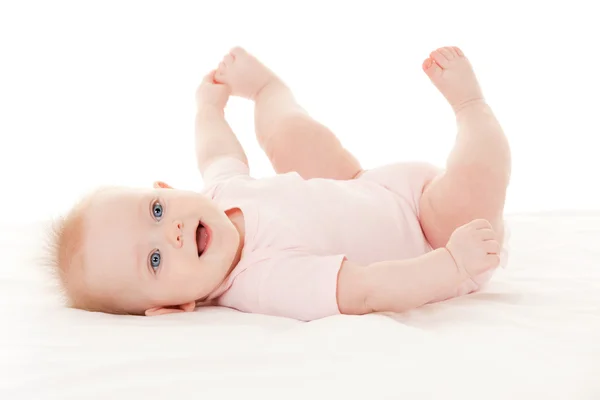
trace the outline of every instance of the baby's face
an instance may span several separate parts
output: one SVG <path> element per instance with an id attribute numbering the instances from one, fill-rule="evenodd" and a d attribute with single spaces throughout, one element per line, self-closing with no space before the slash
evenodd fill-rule
<path id="1" fill-rule="evenodd" d="M 240 234 L 224 211 L 218 209 L 215 203 L 198 193 L 172 189 L 125 189 L 117 188 L 100 192 L 92 200 L 86 214 L 85 242 L 83 247 L 84 257 L 84 278 L 89 289 L 113 299 L 116 304 L 129 312 L 143 312 L 153 308 L 178 306 L 198 300 L 208 295 L 222 283 L 231 269 L 240 248 Z"/>

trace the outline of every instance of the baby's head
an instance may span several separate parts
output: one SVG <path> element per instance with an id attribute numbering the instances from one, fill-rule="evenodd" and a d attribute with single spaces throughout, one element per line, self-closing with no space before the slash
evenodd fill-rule
<path id="1" fill-rule="evenodd" d="M 55 226 L 53 242 L 53 263 L 70 304 L 74 308 L 120 314 L 152 315 L 193 310 L 198 300 L 202 301 L 222 283 L 235 263 L 241 247 L 240 234 L 225 212 L 219 209 L 213 201 L 198 193 L 173 189 L 163 183 L 156 183 L 154 189 L 106 188 L 95 192 L 86 198 Z"/>

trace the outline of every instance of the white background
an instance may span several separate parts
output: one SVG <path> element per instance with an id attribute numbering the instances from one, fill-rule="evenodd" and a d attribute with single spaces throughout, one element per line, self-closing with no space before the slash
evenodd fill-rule
<path id="1" fill-rule="evenodd" d="M 288 81 L 303 105 L 318 119 L 329 125 L 366 168 L 401 160 L 423 160 L 442 165 L 455 137 L 455 124 L 451 110 L 420 68 L 430 51 L 444 45 L 459 45 L 472 60 L 486 96 L 502 123 L 512 145 L 514 165 L 506 212 L 600 209 L 598 138 L 600 131 L 600 21 L 593 1 L 391 1 L 194 1 L 50 1 L 40 2 L 0 0 L 0 255 L 0 399 L 43 398 L 77 399 L 254 398 L 306 398 L 332 393 L 331 398 L 435 398 L 464 399 L 598 399 L 600 274 L 597 266 L 600 213 L 513 217 L 511 267 L 498 273 L 486 292 L 432 305 L 390 318 L 375 316 L 324 319 L 310 324 L 214 309 L 156 319 L 94 314 L 53 308 L 54 289 L 30 256 L 40 243 L 26 224 L 67 210 L 80 196 L 101 184 L 149 185 L 157 178 L 186 189 L 202 188 L 194 157 L 194 92 L 202 76 L 217 64 L 230 47 L 242 44 Z M 254 140 L 251 102 L 234 99 L 226 112 L 249 155 L 253 175 L 266 176 L 273 173 Z"/>
<path id="2" fill-rule="evenodd" d="M 199 189 L 203 183 L 196 168 L 193 146 L 194 91 L 202 76 L 217 64 L 231 46 L 245 46 L 287 81 L 312 115 L 331 127 L 366 168 L 400 160 L 426 160 L 442 166 L 455 136 L 455 123 L 449 107 L 421 70 L 421 64 L 431 50 L 444 45 L 459 45 L 473 63 L 486 96 L 503 125 L 513 148 L 513 175 L 506 212 L 600 208 L 598 138 L 600 131 L 599 23 L 593 2 L 520 2 L 452 1 L 400 2 L 220 1 L 205 2 L 100 1 L 0 2 L 0 178 L 3 218 L 16 221 L 46 218 L 67 209 L 79 197 L 100 184 L 149 185 L 158 178 L 180 188 Z M 255 176 L 272 175 L 268 162 L 254 141 L 251 102 L 233 99 L 226 113 L 245 147 Z"/>

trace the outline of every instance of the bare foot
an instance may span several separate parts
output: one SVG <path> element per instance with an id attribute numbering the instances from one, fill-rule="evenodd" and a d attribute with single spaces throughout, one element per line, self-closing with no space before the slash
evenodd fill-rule
<path id="1" fill-rule="evenodd" d="M 240 47 L 235 47 L 224 58 L 220 64 L 215 75 L 215 80 L 219 83 L 230 85 L 233 95 L 253 100 L 257 97 L 258 93 L 268 84 L 273 83 L 281 83 L 280 79 L 264 65 L 253 56 Z"/>
<path id="2" fill-rule="evenodd" d="M 429 58 L 424 61 L 422 67 L 433 83 L 444 96 L 456 112 L 468 105 L 474 102 L 481 102 L 484 100 L 482 92 L 474 72 L 470 63 L 459 48 L 455 47 L 444 47 L 436 50 L 431 53 Z"/>

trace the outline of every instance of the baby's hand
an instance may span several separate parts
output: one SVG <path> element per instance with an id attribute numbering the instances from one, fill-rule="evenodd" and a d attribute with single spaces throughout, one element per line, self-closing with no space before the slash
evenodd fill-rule
<path id="1" fill-rule="evenodd" d="M 499 256 L 500 248 L 496 235 L 491 225 L 487 220 L 479 219 L 471 222 L 456 229 L 451 236 L 445 248 L 450 252 L 460 271 L 472 278 L 482 273 L 497 267 L 500 262 Z"/>
<path id="2" fill-rule="evenodd" d="M 206 106 L 214 106 L 221 110 L 225 108 L 232 90 L 228 85 L 216 83 L 214 80 L 215 69 L 206 75 L 196 91 L 196 99 L 197 107 L 200 108 Z"/>

